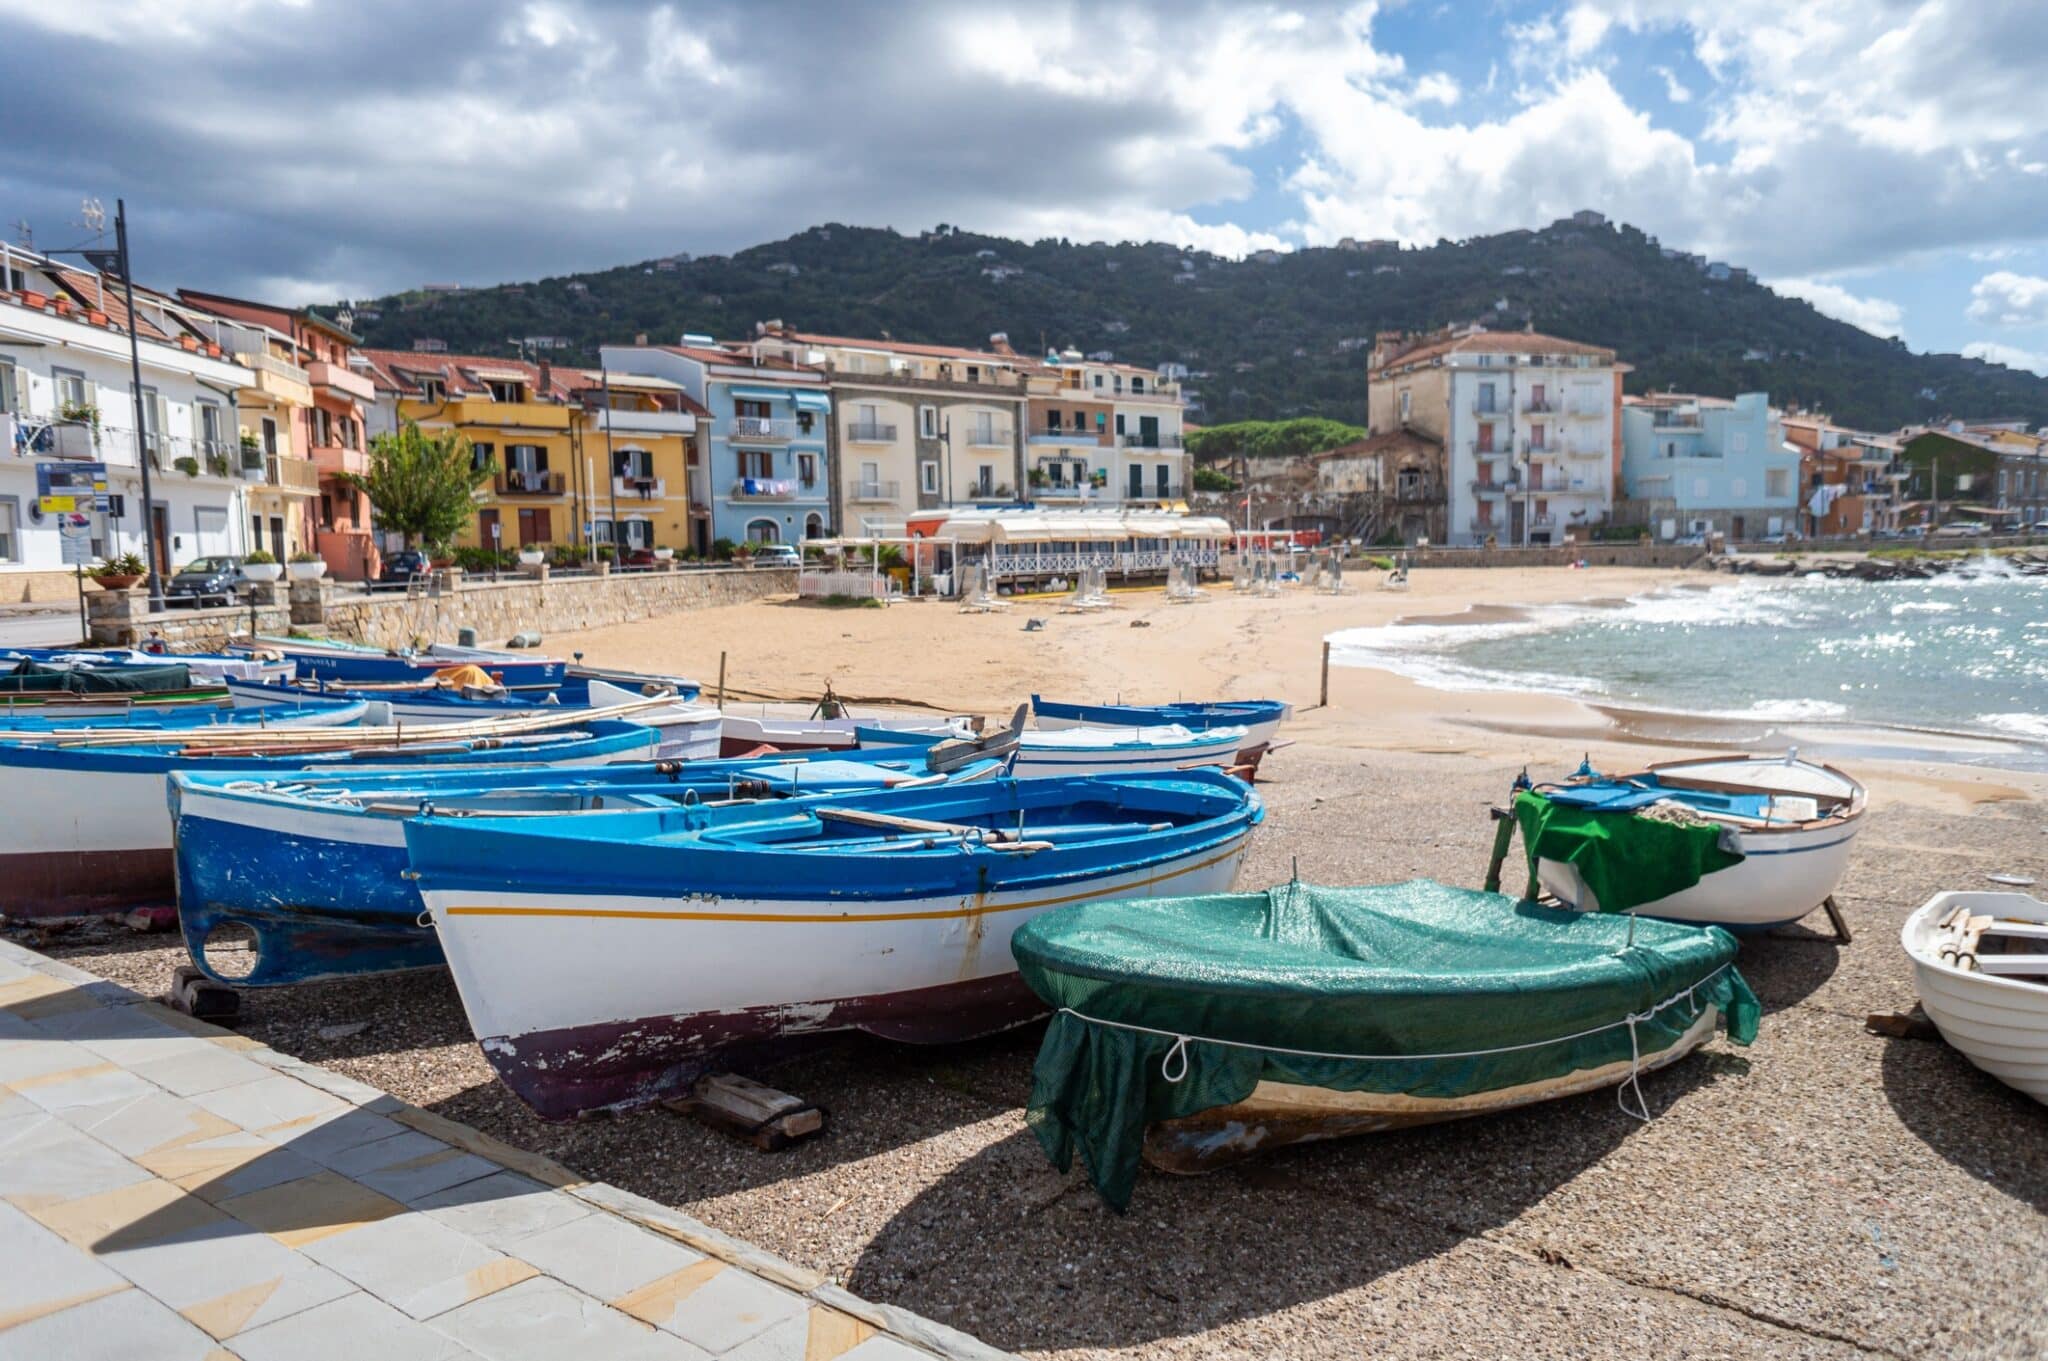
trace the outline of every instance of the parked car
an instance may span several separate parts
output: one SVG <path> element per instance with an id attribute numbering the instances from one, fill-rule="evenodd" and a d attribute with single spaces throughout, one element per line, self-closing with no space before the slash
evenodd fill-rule
<path id="1" fill-rule="evenodd" d="M 407 583 L 414 577 L 428 573 L 431 569 L 430 561 L 422 551 L 407 549 L 392 553 L 384 557 L 379 579 L 383 583 Z"/>
<path id="2" fill-rule="evenodd" d="M 1940 526 L 1935 532 L 1938 536 L 1949 537 L 1972 537 L 1981 536 L 1987 533 L 1987 526 L 1981 521 L 1957 521 Z"/>
<path id="3" fill-rule="evenodd" d="M 756 550 L 753 556 L 753 561 L 756 566 L 769 567 L 798 567 L 801 561 L 798 550 L 794 545 L 784 544 L 767 544 Z"/>
<path id="4" fill-rule="evenodd" d="M 191 604 L 197 607 L 209 604 L 230 605 L 249 580 L 242 572 L 242 560 L 240 556 L 222 555 L 196 559 L 179 568 L 164 589 L 166 604 Z"/>
<path id="5" fill-rule="evenodd" d="M 617 560 L 617 566 L 623 570 L 646 569 L 656 566 L 659 561 L 651 547 L 633 546 L 625 549 Z"/>

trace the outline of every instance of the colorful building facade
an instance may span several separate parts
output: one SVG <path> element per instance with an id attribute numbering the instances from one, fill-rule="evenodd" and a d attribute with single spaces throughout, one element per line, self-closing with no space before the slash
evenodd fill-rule
<path id="1" fill-rule="evenodd" d="M 1786 444 L 1783 428 L 1765 393 L 1749 393 L 1726 399 L 1667 393 L 1625 398 L 1622 409 L 1623 473 L 1626 491 L 1659 541 L 1717 532 L 1738 540 L 1798 532 L 1800 453 Z"/>

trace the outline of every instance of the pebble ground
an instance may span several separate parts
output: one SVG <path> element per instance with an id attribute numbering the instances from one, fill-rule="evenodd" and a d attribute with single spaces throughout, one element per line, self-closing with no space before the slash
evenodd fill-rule
<path id="1" fill-rule="evenodd" d="M 1820 920 L 1745 943 L 1740 966 L 1767 1007 L 1760 1038 L 1747 1050 L 1722 1039 L 1643 1083 L 1658 1118 L 1639 1126 L 1606 1091 L 1492 1118 L 1284 1151 L 1204 1179 L 1145 1172 L 1128 1215 L 1107 1213 L 1084 1183 L 1052 1172 L 1021 1120 L 1038 1031 L 932 1051 L 851 1038 L 759 1076 L 829 1109 L 825 1137 L 770 1155 L 659 1110 L 562 1126 L 540 1122 L 492 1078 L 445 974 L 429 973 L 250 994 L 243 1029 L 260 1040 L 691 1214 L 884 1300 L 1037 1357 L 1237 1357 L 2039 1357 L 2048 1354 L 2048 1111 L 1980 1074 L 1940 1042 L 1869 1036 L 1866 1013 L 1910 1009 L 1915 998 L 1897 934 L 1905 915 L 1939 889 L 1983 886 L 1986 872 L 2048 875 L 2048 821 L 2035 803 L 1987 803 L 1964 815 L 1894 805 L 1873 812 L 1840 896 L 1856 939 L 1840 947 Z M 1464 754 L 1361 752 L 1302 744 L 1271 757 L 1261 784 L 1271 810 L 1240 885 L 1286 879 L 1365 884 L 1423 876 L 1476 885 L 1491 839 L 1485 808 L 1503 797 L 1514 767 Z M 173 938 L 91 930 L 43 947 L 138 990 L 161 991 L 183 953 Z"/>

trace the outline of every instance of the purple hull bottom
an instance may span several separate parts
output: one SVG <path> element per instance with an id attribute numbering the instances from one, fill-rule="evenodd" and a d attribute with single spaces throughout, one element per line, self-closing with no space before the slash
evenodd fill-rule
<path id="1" fill-rule="evenodd" d="M 16 919 L 119 912 L 143 904 L 169 904 L 175 900 L 174 857 L 169 849 L 109 851 L 24 852 L 0 856 L 0 913 Z"/>
<path id="2" fill-rule="evenodd" d="M 668 1016 L 482 1039 L 482 1048 L 506 1084 L 543 1118 L 562 1121 L 593 1110 L 631 1107 L 684 1095 L 701 1075 L 739 1063 L 767 1061 L 786 1056 L 832 1031 L 859 1030 L 893 1041 L 917 1044 L 954 1043 L 1000 1032 L 1044 1015 L 1046 1008 L 1014 972 L 998 977 L 902 992 L 817 1003 L 783 1004 L 736 1012 Z M 801 1032 L 790 1032 L 786 1027 L 793 1012 L 806 1015 Z"/>

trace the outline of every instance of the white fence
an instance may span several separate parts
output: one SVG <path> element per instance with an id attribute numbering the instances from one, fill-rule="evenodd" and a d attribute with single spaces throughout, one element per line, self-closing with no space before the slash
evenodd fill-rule
<path id="1" fill-rule="evenodd" d="M 837 596 L 864 599 L 888 600 L 894 597 L 896 589 L 893 579 L 888 576 L 867 571 L 813 571 L 807 569 L 798 579 L 798 597 L 818 599 Z"/>

